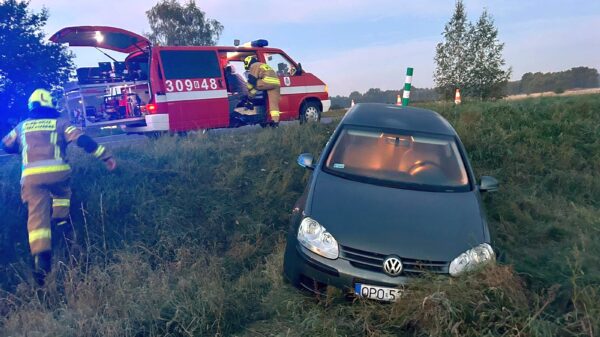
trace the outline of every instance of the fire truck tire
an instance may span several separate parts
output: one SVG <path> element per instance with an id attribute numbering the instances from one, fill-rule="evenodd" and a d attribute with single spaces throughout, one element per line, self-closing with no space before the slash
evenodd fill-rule
<path id="1" fill-rule="evenodd" d="M 150 132 L 144 132 L 144 135 L 149 138 L 152 139 L 157 139 L 166 134 L 167 134 L 167 132 L 161 131 L 154 131 Z"/>
<path id="2" fill-rule="evenodd" d="M 311 101 L 304 103 L 301 109 L 299 119 L 301 124 L 308 123 L 316 122 L 320 122 L 322 112 L 320 107 L 318 103 Z"/>
<path id="3" fill-rule="evenodd" d="M 271 122 L 266 122 L 260 123 L 260 125 L 262 128 L 273 127 L 277 127 L 279 123 L 277 123 L 270 121 Z"/>

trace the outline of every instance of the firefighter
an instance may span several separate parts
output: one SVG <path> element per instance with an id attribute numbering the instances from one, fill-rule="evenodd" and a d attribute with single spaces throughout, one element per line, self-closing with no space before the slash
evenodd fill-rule
<path id="1" fill-rule="evenodd" d="M 116 162 L 106 148 L 98 144 L 91 138 L 62 118 L 56 109 L 50 91 L 38 89 L 33 92 L 28 101 L 29 114 L 28 119 L 20 123 L 7 135 L 1 140 L 6 153 L 22 153 L 21 196 L 28 209 L 28 220 L 27 225 L 30 250 L 33 257 L 33 275 L 38 285 L 43 286 L 46 274 L 51 271 L 51 245 L 52 227 L 58 233 L 64 233 L 66 240 L 72 240 L 72 229 L 69 214 L 71 192 L 70 183 L 71 170 L 66 158 L 66 148 L 69 143 L 74 142 L 86 151 L 104 162 L 109 171 L 115 170 Z"/>
<path id="2" fill-rule="evenodd" d="M 248 72 L 248 83 L 249 97 L 252 98 L 256 95 L 257 90 L 266 90 L 268 95 L 269 111 L 272 121 L 278 124 L 280 117 L 279 105 L 280 93 L 280 81 L 273 69 L 267 64 L 259 62 L 256 57 L 251 55 L 246 57 L 244 60 L 244 64 L 245 68 Z"/>

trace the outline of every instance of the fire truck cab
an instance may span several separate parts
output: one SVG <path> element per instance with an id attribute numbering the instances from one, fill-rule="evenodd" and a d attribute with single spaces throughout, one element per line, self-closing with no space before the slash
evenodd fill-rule
<path id="1" fill-rule="evenodd" d="M 239 46 L 153 46 L 145 37 L 119 28 L 99 26 L 64 27 L 49 39 L 56 43 L 66 43 L 70 46 L 87 46 L 107 49 L 128 54 L 122 62 L 100 62 L 98 67 L 77 68 L 77 80 L 65 86 L 63 105 L 73 122 L 83 127 L 96 126 L 121 125 L 127 132 L 177 132 L 201 129 L 234 127 L 251 124 L 268 125 L 272 123 L 268 110 L 267 94 L 259 92 L 248 105 L 246 82 L 244 75 L 243 59 L 250 55 L 267 64 L 277 73 L 281 83 L 280 120 L 319 121 L 322 112 L 328 111 L 331 105 L 326 84 L 314 75 L 305 71 L 282 50 L 268 47 L 267 40 L 259 40 Z"/>

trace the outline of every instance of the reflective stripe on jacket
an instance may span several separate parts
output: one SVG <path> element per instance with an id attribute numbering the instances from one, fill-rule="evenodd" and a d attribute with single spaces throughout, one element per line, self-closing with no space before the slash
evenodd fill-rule
<path id="1" fill-rule="evenodd" d="M 260 62 L 254 62 L 250 67 L 249 71 L 249 75 L 254 76 L 258 80 L 262 80 L 266 83 L 271 84 L 277 86 L 281 85 L 278 77 L 274 70 L 268 65 Z M 250 89 L 255 86 L 249 85 Z"/>
<path id="2" fill-rule="evenodd" d="M 70 168 L 66 160 L 66 148 L 69 143 L 75 141 L 83 134 L 82 131 L 71 125 L 67 120 L 60 118 L 41 118 L 39 119 L 28 119 L 22 122 L 14 129 L 2 140 L 4 147 L 14 149 L 19 147 L 22 157 L 22 178 L 32 175 L 65 171 L 69 170 Z"/>

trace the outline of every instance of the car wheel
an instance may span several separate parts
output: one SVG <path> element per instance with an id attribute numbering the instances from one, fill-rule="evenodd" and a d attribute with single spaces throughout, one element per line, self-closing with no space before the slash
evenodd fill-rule
<path id="1" fill-rule="evenodd" d="M 295 258 L 295 250 L 294 246 L 287 243 L 285 249 L 283 265 L 283 273 L 282 271 L 284 281 L 289 284 L 299 289 L 303 288 L 302 287 L 300 281 L 300 274 L 296 266 L 297 262 Z"/>
<path id="2" fill-rule="evenodd" d="M 303 106 L 300 113 L 300 122 L 301 124 L 313 122 L 319 122 L 321 119 L 321 114 L 322 112 L 320 106 L 315 102 L 308 102 L 303 105 Z"/>

